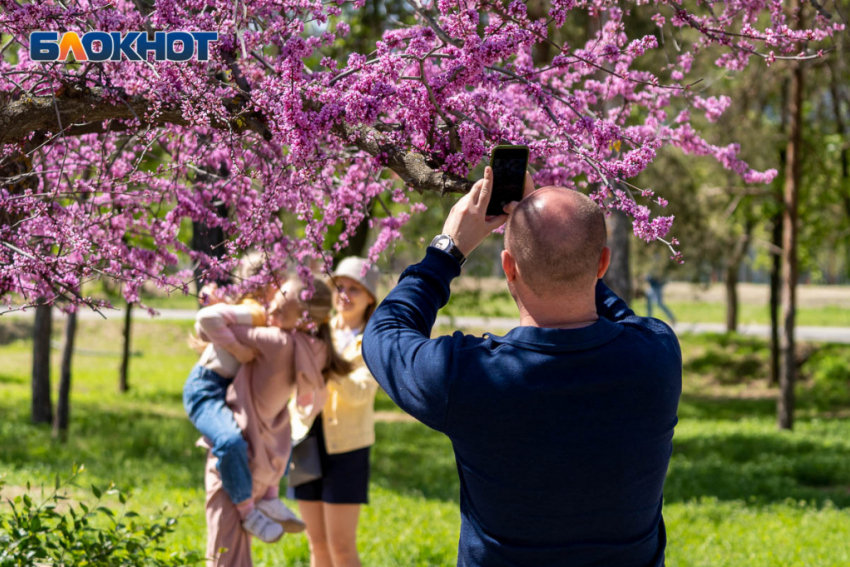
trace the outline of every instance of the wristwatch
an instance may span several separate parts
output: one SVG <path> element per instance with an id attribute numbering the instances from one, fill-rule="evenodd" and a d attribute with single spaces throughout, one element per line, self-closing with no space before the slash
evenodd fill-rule
<path id="1" fill-rule="evenodd" d="M 466 261 L 464 254 L 459 250 L 450 236 L 445 234 L 440 234 L 433 239 L 430 245 L 447 253 L 457 260 L 460 266 L 464 265 Z"/>

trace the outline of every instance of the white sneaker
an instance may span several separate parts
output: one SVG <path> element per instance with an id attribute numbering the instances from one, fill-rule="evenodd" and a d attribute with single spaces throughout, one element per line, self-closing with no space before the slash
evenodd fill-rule
<path id="1" fill-rule="evenodd" d="M 281 539 L 284 534 L 284 530 L 282 526 L 269 518 L 258 508 L 251 510 L 243 521 L 242 525 L 245 531 L 266 543 L 274 543 Z"/>
<path id="2" fill-rule="evenodd" d="M 296 516 L 294 512 L 278 499 L 275 498 L 271 499 L 263 499 L 256 505 L 267 517 L 281 525 L 286 533 L 300 533 L 306 529 L 306 524 Z"/>

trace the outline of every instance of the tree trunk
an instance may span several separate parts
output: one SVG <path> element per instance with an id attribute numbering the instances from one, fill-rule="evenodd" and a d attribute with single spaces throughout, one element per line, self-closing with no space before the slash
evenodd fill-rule
<path id="1" fill-rule="evenodd" d="M 532 0 L 526 2 L 528 18 L 532 21 L 536 21 L 548 18 L 551 8 L 549 0 Z M 534 44 L 532 54 L 535 65 L 544 65 L 550 63 L 552 59 L 551 48 L 551 44 L 545 40 Z M 549 29 L 549 38 L 553 39 L 551 26 L 547 26 Z"/>
<path id="2" fill-rule="evenodd" d="M 211 227 L 193 220 L 192 247 L 194 251 L 201 252 L 213 258 L 220 258 L 224 256 L 225 252 L 224 243 L 225 239 L 222 227 Z M 199 264 L 194 270 L 196 289 L 198 293 L 205 284 L 209 282 L 209 279 L 203 275 L 203 269 Z M 227 216 L 228 211 L 225 205 L 217 206 L 216 215 L 223 218 Z M 228 279 L 223 279 L 215 280 L 220 286 L 229 283 Z"/>
<path id="3" fill-rule="evenodd" d="M 726 294 L 726 333 L 732 333 L 737 332 L 738 312 L 738 296 L 737 292 L 738 274 L 740 262 L 730 262 L 727 267 L 725 280 Z"/>
<path id="4" fill-rule="evenodd" d="M 358 256 L 362 257 L 368 240 L 369 230 L 369 220 L 372 216 L 374 200 L 366 208 L 367 214 L 357 227 L 351 237 L 349 238 L 347 246 L 340 250 L 338 253 L 334 254 L 333 261 L 334 267 L 341 260 L 349 256 Z"/>
<path id="5" fill-rule="evenodd" d="M 748 220 L 746 224 L 745 233 L 739 238 L 727 263 L 726 276 L 725 280 L 727 301 L 726 326 L 728 333 L 736 332 L 738 323 L 739 305 L 737 290 L 738 276 L 741 264 L 747 251 L 753 224 Z"/>
<path id="6" fill-rule="evenodd" d="M 608 245 L 611 249 L 611 262 L 604 279 L 605 283 L 621 298 L 629 304 L 632 298 L 632 286 L 630 266 L 630 222 L 627 216 L 622 211 L 614 211 L 608 219 L 609 238 Z"/>
<path id="7" fill-rule="evenodd" d="M 771 352 L 770 385 L 779 385 L 780 365 L 779 319 L 780 294 L 781 290 L 780 283 L 782 263 L 782 254 L 772 252 L 772 262 L 770 274 L 770 297 L 769 304 L 771 324 Z M 781 249 L 783 241 L 783 216 L 781 210 L 773 217 L 772 243 L 777 249 Z"/>
<path id="8" fill-rule="evenodd" d="M 605 283 L 622 299 L 627 303 L 631 303 L 633 294 L 630 264 L 630 240 L 633 233 L 631 220 L 621 210 L 613 210 L 611 216 L 608 217 L 608 245 L 611 250 L 611 261 L 604 279 Z M 592 17 L 591 21 L 596 20 L 600 30 L 605 26 L 609 16 L 607 11 L 602 11 L 596 16 Z M 603 114 L 607 117 L 613 108 L 618 106 L 614 99 L 605 101 L 602 105 Z M 612 189 L 623 189 L 622 185 L 612 178 Z M 605 66 L 607 72 L 611 72 L 613 65 L 606 61 Z M 600 70 L 597 74 L 600 78 L 604 78 L 605 71 Z M 591 33 L 589 25 L 586 33 Z"/>
<path id="9" fill-rule="evenodd" d="M 779 385 L 781 369 L 781 349 L 779 333 L 779 312 L 782 290 L 781 286 L 782 266 L 783 258 L 782 253 L 783 239 L 783 216 L 784 198 L 781 192 L 777 191 L 775 198 L 779 208 L 773 218 L 772 243 L 779 252 L 774 252 L 770 278 L 771 354 L 771 385 Z M 783 136 L 787 138 L 788 130 L 789 92 L 790 80 L 786 78 L 782 81 L 781 92 L 781 120 L 780 129 Z M 779 165 L 784 174 L 787 163 L 786 155 L 787 149 L 787 145 L 779 148 Z"/>
<path id="10" fill-rule="evenodd" d="M 57 404 L 57 409 L 53 425 L 53 439 L 59 439 L 64 443 L 67 439 L 67 433 L 70 414 L 70 395 L 72 375 L 72 362 L 77 321 L 77 315 L 75 311 L 67 316 L 61 363 L 59 392 Z"/>
<path id="11" fill-rule="evenodd" d="M 119 391 L 123 393 L 129 391 L 128 374 L 131 341 L 132 313 L 133 305 L 128 303 L 125 313 L 123 332 L 123 341 L 122 358 L 119 371 Z"/>
<path id="12" fill-rule="evenodd" d="M 830 60 L 831 78 L 830 92 L 832 100 L 836 131 L 843 139 L 845 135 L 845 125 L 844 116 L 842 112 L 841 105 L 843 98 L 840 86 L 838 63 Z M 839 193 L 841 196 L 848 218 L 850 218 L 850 149 L 847 142 L 843 142 L 840 150 L 841 168 L 841 180 Z"/>
<path id="13" fill-rule="evenodd" d="M 37 300 L 33 341 L 32 387 L 32 422 L 36 424 L 45 423 L 52 423 L 53 416 L 51 396 L 50 371 L 50 345 L 52 326 L 52 306 L 47 304 L 44 297 Z"/>
<path id="14" fill-rule="evenodd" d="M 783 219 L 782 306 L 783 332 L 781 336 L 781 355 L 780 394 L 778 406 L 778 425 L 780 429 L 793 429 L 795 397 L 794 389 L 796 377 L 795 342 L 796 291 L 798 275 L 797 248 L 798 198 L 801 173 L 800 165 L 802 134 L 802 104 L 804 84 L 804 72 L 801 62 L 795 62 L 788 101 L 789 131 L 786 158 Z M 801 7 L 795 2 L 793 6 L 802 11 Z M 802 27 L 800 17 L 797 28 Z"/>

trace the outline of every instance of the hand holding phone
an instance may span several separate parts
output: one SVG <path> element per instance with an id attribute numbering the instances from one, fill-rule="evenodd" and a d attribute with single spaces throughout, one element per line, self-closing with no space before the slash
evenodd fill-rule
<path id="1" fill-rule="evenodd" d="M 526 174 L 529 156 L 528 146 L 499 145 L 494 148 L 491 157 L 491 165 L 494 177 L 492 195 L 486 212 L 487 216 L 497 216 L 505 214 L 504 206 L 514 201 L 519 201 L 523 198 L 526 181 Z"/>

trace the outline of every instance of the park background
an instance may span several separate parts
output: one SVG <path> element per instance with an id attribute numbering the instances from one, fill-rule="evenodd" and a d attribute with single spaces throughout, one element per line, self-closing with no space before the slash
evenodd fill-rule
<path id="1" fill-rule="evenodd" d="M 779 392 L 769 336 L 760 331 L 777 311 L 785 153 L 788 141 L 788 90 L 792 77 L 790 64 L 754 65 L 736 74 L 705 66 L 705 88 L 731 96 L 732 106 L 715 122 L 698 124 L 708 140 L 740 142 L 744 159 L 757 169 L 778 168 L 780 176 L 768 186 L 748 187 L 710 158 L 689 157 L 667 147 L 635 183 L 666 197 L 686 263 L 671 262 L 665 246 L 632 239 L 626 248 L 629 278 L 623 292 L 639 315 L 647 311 L 641 293 L 650 272 L 672 281 L 665 289 L 667 303 L 675 314 L 684 358 L 684 389 L 666 486 L 664 512 L 669 541 L 667 554 L 669 566 L 826 566 L 850 564 L 850 343 L 850 177 L 848 173 L 850 76 L 846 50 L 807 65 L 801 139 L 804 157 L 799 185 L 800 267 L 797 325 L 832 329 L 833 341 L 799 341 L 794 430 L 778 430 L 776 413 Z M 183 415 L 181 387 L 197 357 L 185 344 L 197 298 L 147 290 L 141 301 L 161 314 L 151 319 L 143 309 L 108 312 L 107 320 L 80 312 L 70 358 L 64 368 L 71 380 L 69 428 L 54 433 L 48 424 L 32 425 L 32 375 L 46 370 L 54 400 L 58 400 L 68 317 L 54 313 L 51 327 L 38 329 L 31 312 L 0 316 L 0 472 L 3 476 L 2 497 L 20 505 L 27 494 L 36 501 L 51 493 L 57 476 L 68 479 L 76 462 L 86 466 L 75 484 L 62 489 L 72 503 L 98 501 L 117 511 L 125 508 L 118 495 L 104 492 L 111 482 L 130 497 L 125 507 L 147 517 L 154 514 L 179 515 L 176 530 L 164 539 L 166 551 L 202 550 L 205 539 L 203 477 L 204 453 L 193 446 L 198 434 Z M 372 501 L 362 515 L 359 544 L 364 565 L 454 565 L 459 525 L 458 481 L 449 441 L 406 416 L 381 392 L 376 403 L 380 414 L 373 456 Z M 460 328 L 475 335 L 496 328 L 500 334 L 518 315 L 500 277 L 498 258 L 502 238 L 493 235 L 471 258 L 435 331 L 435 336 Z M 412 199 L 429 207 L 403 227 L 404 237 L 378 260 L 388 290 L 399 271 L 422 256 L 425 246 L 439 230 L 454 198 L 429 193 Z M 350 43 L 334 45 L 331 57 L 355 49 L 368 53 L 392 15 L 413 20 L 412 11 L 401 0 L 373 0 L 351 19 Z M 307 545 L 304 536 L 288 536 L 275 546 L 255 545 L 257 565 L 308 565 Z M 377 235 L 364 225 L 344 254 L 364 252 Z M 119 292 L 107 281 L 86 290 L 124 309 Z M 47 332 L 51 349 L 34 352 L 33 335 Z M 401 210 L 401 205 L 372 206 L 375 219 Z M 580 37 L 586 32 L 576 23 L 559 33 Z M 546 0 L 531 0 L 528 8 L 546 14 Z M 188 242 L 198 233 L 190 227 L 180 235 Z M 633 24 L 652 29 L 636 12 Z M 834 6 L 848 14 L 846 1 Z"/>

